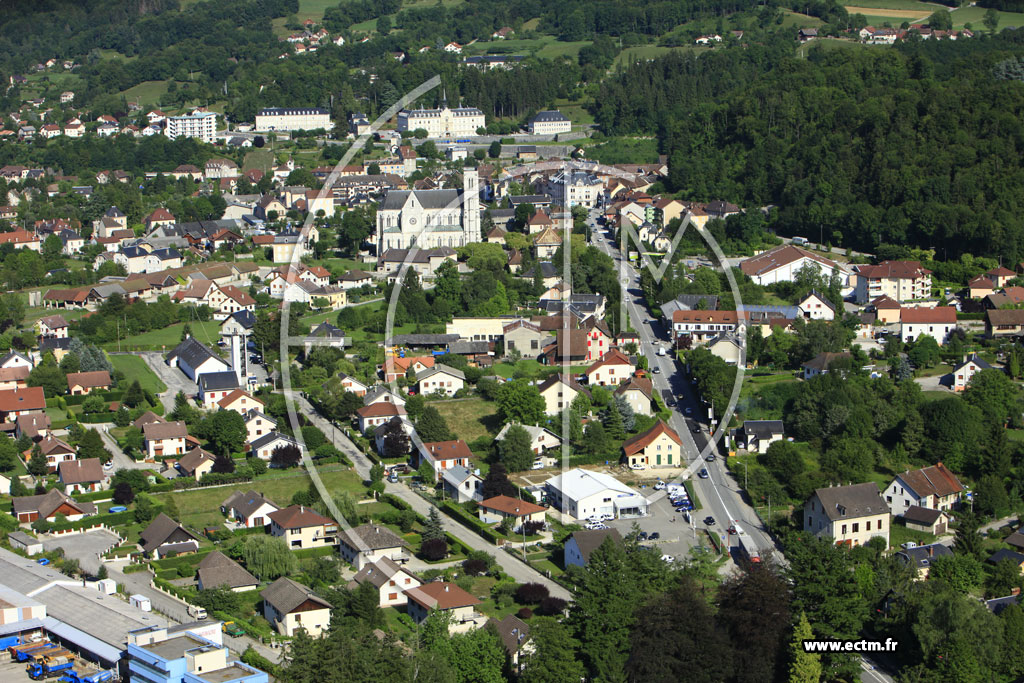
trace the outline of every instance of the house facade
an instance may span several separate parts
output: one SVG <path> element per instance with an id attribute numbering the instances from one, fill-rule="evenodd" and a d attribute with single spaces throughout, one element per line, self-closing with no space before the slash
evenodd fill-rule
<path id="1" fill-rule="evenodd" d="M 936 465 L 898 474 L 885 490 L 885 500 L 890 506 L 894 515 L 901 516 L 912 506 L 937 510 L 950 511 L 958 504 L 960 497 L 966 489 L 954 474 L 940 462 Z"/>
<path id="2" fill-rule="evenodd" d="M 863 545 L 876 536 L 884 538 L 887 548 L 889 543 L 890 521 L 890 509 L 873 482 L 817 489 L 804 506 L 804 531 L 820 537 L 830 537 L 837 544 L 855 546 Z"/>

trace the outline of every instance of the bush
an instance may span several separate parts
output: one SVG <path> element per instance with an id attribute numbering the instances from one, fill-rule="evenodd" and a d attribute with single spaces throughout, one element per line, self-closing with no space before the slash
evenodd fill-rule
<path id="1" fill-rule="evenodd" d="M 528 607 L 522 607 L 517 611 L 516 616 L 523 620 L 527 620 L 533 616 L 533 611 Z"/>
<path id="2" fill-rule="evenodd" d="M 487 572 L 487 564 L 483 561 L 479 559 L 467 559 L 462 564 L 462 568 L 465 573 L 472 576 L 476 576 L 484 574 Z"/>
<path id="3" fill-rule="evenodd" d="M 518 604 L 537 604 L 549 596 L 548 588 L 542 584 L 536 583 L 526 583 L 519 586 L 515 592 L 515 599 Z"/>
<path id="4" fill-rule="evenodd" d="M 547 616 L 554 616 L 562 614 L 567 605 L 567 601 L 553 596 L 549 596 L 541 600 L 536 612 L 538 615 Z"/>
<path id="5" fill-rule="evenodd" d="M 442 538 L 438 538 L 422 542 L 421 554 L 424 559 L 428 561 L 438 561 L 444 559 L 447 555 L 448 549 L 448 545 L 446 540 Z"/>

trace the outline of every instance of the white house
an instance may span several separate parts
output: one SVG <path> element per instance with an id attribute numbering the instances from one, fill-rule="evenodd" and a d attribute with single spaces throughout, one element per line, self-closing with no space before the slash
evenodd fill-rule
<path id="1" fill-rule="evenodd" d="M 836 313 L 835 305 L 823 295 L 816 291 L 812 291 L 807 295 L 798 303 L 798 307 L 801 314 L 805 319 L 831 321 L 835 319 Z"/>
<path id="2" fill-rule="evenodd" d="M 240 525 L 246 528 L 263 528 L 270 524 L 270 514 L 280 509 L 277 505 L 253 489 L 245 492 L 237 491 L 227 498 L 221 505 L 222 511 Z"/>
<path id="3" fill-rule="evenodd" d="M 564 566 L 575 565 L 584 568 L 589 561 L 591 553 L 603 544 L 606 539 L 611 538 L 613 543 L 622 544 L 623 540 L 617 529 L 611 528 L 598 530 L 581 530 L 574 532 L 566 542 L 563 550 Z"/>
<path id="4" fill-rule="evenodd" d="M 280 447 L 289 446 L 294 446 L 299 447 L 299 443 L 287 435 L 273 431 L 262 437 L 260 437 L 251 443 L 251 449 L 252 455 L 266 461 L 270 461 L 275 450 Z"/>
<path id="5" fill-rule="evenodd" d="M 952 369 L 952 374 L 953 382 L 952 386 L 953 390 L 959 392 L 965 390 L 974 376 L 983 369 L 993 369 L 992 366 L 975 354 L 971 354 L 961 363 Z"/>
<path id="6" fill-rule="evenodd" d="M 202 374 L 227 371 L 231 369 L 230 365 L 211 350 L 190 336 L 183 341 L 164 358 L 169 366 L 179 368 L 186 376 L 196 382 Z"/>
<path id="7" fill-rule="evenodd" d="M 371 583 L 379 592 L 379 603 L 380 608 L 407 605 L 407 597 L 404 591 L 413 588 L 421 586 L 422 582 L 416 575 L 405 569 L 387 557 L 381 557 L 364 565 L 349 584 L 348 588 L 352 589 L 364 583 Z"/>
<path id="8" fill-rule="evenodd" d="M 897 475 L 884 492 L 885 499 L 891 508 L 893 514 L 899 516 L 904 514 L 909 507 L 916 506 L 928 509 L 950 511 L 958 502 L 960 496 L 966 489 L 955 475 L 941 463 L 912 471 L 906 471 Z"/>
<path id="9" fill-rule="evenodd" d="M 552 477 L 545 481 L 545 488 L 552 501 L 552 507 L 565 513 L 578 520 L 603 515 L 611 515 L 616 518 L 626 518 L 646 516 L 649 512 L 650 502 L 640 494 L 611 476 L 600 472 L 594 472 L 577 468 Z"/>
<path id="10" fill-rule="evenodd" d="M 942 306 L 931 308 L 905 308 L 901 309 L 900 330 L 901 340 L 905 343 L 918 340 L 921 336 L 926 335 L 933 337 L 940 346 L 945 344 L 949 336 L 957 327 L 956 310 L 953 306 Z"/>
<path id="11" fill-rule="evenodd" d="M 421 375 L 417 375 L 417 385 L 420 393 L 425 395 L 440 393 L 451 396 L 463 388 L 465 384 L 465 377 L 464 372 L 439 363 L 432 368 L 428 370 Z"/>
<path id="12" fill-rule="evenodd" d="M 436 477 L 440 477 L 443 471 L 458 466 L 469 468 L 472 455 L 467 443 L 461 439 L 452 441 L 424 443 L 419 455 L 420 462 L 428 462 L 434 471 Z"/>

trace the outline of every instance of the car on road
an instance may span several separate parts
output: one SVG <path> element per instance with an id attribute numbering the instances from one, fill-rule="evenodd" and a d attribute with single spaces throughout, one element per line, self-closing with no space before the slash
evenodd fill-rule
<path id="1" fill-rule="evenodd" d="M 661 370 L 660 367 L 656 366 L 655 366 L 652 371 L 655 374 L 660 374 Z"/>
<path id="2" fill-rule="evenodd" d="M 114 466 L 112 461 L 107 461 L 109 462 L 104 463 L 102 467 L 103 470 L 109 470 L 113 469 L 113 465 Z"/>
<path id="3" fill-rule="evenodd" d="M 735 535 L 737 532 L 736 526 L 732 525 L 728 527 L 727 532 L 730 535 Z"/>
<path id="4" fill-rule="evenodd" d="M 709 516 L 705 518 L 704 517 L 703 523 L 707 526 L 713 526 L 717 523 L 716 522 L 713 516 Z"/>
<path id="5" fill-rule="evenodd" d="M 707 470 L 708 469 L 703 469 L 699 472 L 698 476 L 703 479 L 708 479 L 710 475 L 709 474 Z"/>
<path id="6" fill-rule="evenodd" d="M 714 462 L 716 458 L 714 454 L 710 454 L 704 459 L 708 462 Z"/>
<path id="7" fill-rule="evenodd" d="M 692 432 L 696 434 L 701 433 L 701 427 L 698 425 L 694 425 L 692 428 Z"/>

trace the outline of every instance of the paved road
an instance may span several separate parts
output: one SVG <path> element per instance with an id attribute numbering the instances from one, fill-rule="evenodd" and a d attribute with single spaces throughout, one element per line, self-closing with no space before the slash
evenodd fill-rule
<path id="1" fill-rule="evenodd" d="M 618 250 L 610 248 L 607 231 L 595 243 L 601 250 L 610 255 L 620 268 L 620 281 L 624 275 L 629 292 L 626 296 L 628 313 L 641 339 L 640 353 L 648 357 L 651 369 L 660 368 L 660 372 L 651 375 L 655 387 L 662 396 L 667 389 L 679 398 L 673 409 L 670 424 L 683 439 L 689 460 L 693 462 L 706 445 L 708 439 L 705 426 L 699 433 L 693 433 L 697 424 L 691 416 L 683 418 L 683 414 L 696 416 L 706 409 L 698 399 L 694 389 L 684 377 L 680 364 L 671 355 L 659 356 L 655 352 L 659 345 L 667 345 L 670 340 L 670 331 L 663 329 L 662 322 L 654 319 L 649 325 L 643 321 L 650 319 L 640 287 L 638 271 L 621 258 Z M 774 548 L 774 560 L 785 566 L 785 559 L 781 549 L 766 532 L 755 512 L 743 497 L 741 487 L 724 466 L 719 456 L 714 462 L 697 465 L 706 467 L 710 476 L 706 480 L 695 476 L 692 480 L 703 507 L 696 518 L 701 519 L 709 512 L 715 519 L 717 524 L 710 528 L 721 533 L 731 522 L 742 526 L 752 537 L 761 550 Z M 864 683 L 894 683 L 893 678 L 879 668 L 879 662 L 862 655 L 860 661 L 862 672 L 860 679 Z M 588 221 L 593 232 L 600 230 L 595 221 L 598 211 L 591 211 Z"/>
<path id="2" fill-rule="evenodd" d="M 732 539 L 724 532 L 732 524 L 737 524 L 749 533 L 760 549 L 774 548 L 774 541 L 764 531 L 760 520 L 754 510 L 743 500 L 740 489 L 718 456 L 713 462 L 698 461 L 708 444 L 707 435 L 696 418 L 707 410 L 697 396 L 694 388 L 685 378 L 681 365 L 670 352 L 663 356 L 657 354 L 658 348 L 669 346 L 670 334 L 661 321 L 652 319 L 646 310 L 641 288 L 639 272 L 626 261 L 620 258 L 620 252 L 609 245 L 608 236 L 605 232 L 595 245 L 615 260 L 620 272 L 620 280 L 626 288 L 624 294 L 630 319 L 641 340 L 639 353 L 647 357 L 654 386 L 659 396 L 665 396 L 667 391 L 678 399 L 672 409 L 669 424 L 682 437 L 690 468 L 690 476 L 684 475 L 682 479 L 691 478 L 703 508 L 696 512 L 698 528 L 706 528 L 728 542 Z M 600 212 L 592 209 L 589 219 L 592 231 L 600 230 L 594 221 Z M 692 476 L 705 467 L 710 476 L 706 479 Z M 714 517 L 715 525 L 705 525 L 702 520 L 708 516 Z M 776 552 L 776 560 L 784 561 L 781 552 Z M 717 451 L 712 449 L 709 454 L 714 455 Z M 653 498 L 665 497 L 659 493 Z"/>
<path id="3" fill-rule="evenodd" d="M 483 550 L 495 556 L 503 571 L 520 583 L 531 582 L 541 583 L 547 586 L 551 595 L 567 600 L 571 599 L 571 593 L 559 584 L 549 579 L 507 552 L 498 549 L 470 530 L 442 514 L 442 521 L 445 529 L 461 542 L 474 550 Z M 332 424 L 317 413 L 310 403 L 296 392 L 288 391 L 285 393 L 293 399 L 300 412 L 307 416 L 354 464 L 358 474 L 365 479 L 369 479 L 369 473 L 372 463 L 351 441 L 341 429 L 336 429 Z M 408 503 L 416 512 L 425 516 L 429 513 L 431 505 L 403 484 L 386 483 L 386 492 L 395 495 Z"/>

